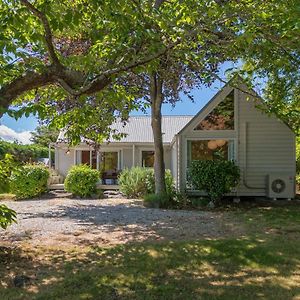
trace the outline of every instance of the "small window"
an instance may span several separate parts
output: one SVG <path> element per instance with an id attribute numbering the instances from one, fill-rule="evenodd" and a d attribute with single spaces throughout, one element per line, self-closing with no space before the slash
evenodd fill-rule
<path id="1" fill-rule="evenodd" d="M 215 108 L 196 126 L 194 130 L 234 130 L 234 89 L 232 92 L 228 94 L 226 98 Z"/>
<path id="2" fill-rule="evenodd" d="M 154 165 L 154 151 L 142 151 L 142 167 L 153 167 Z"/>
<path id="3" fill-rule="evenodd" d="M 188 141 L 187 147 L 188 153 L 188 167 L 191 161 L 198 160 L 219 160 L 217 159 L 226 160 L 233 160 L 234 156 L 234 145 L 233 141 L 231 141 L 220 139 L 214 140 L 196 140 Z"/>

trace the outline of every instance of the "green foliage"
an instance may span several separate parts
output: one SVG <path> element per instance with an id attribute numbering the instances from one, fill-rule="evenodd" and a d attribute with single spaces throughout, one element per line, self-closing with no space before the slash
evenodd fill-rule
<path id="1" fill-rule="evenodd" d="M 31 141 L 36 145 L 38 145 L 42 147 L 48 148 L 49 144 L 52 142 L 56 142 L 56 141 L 58 137 L 59 131 L 55 129 L 50 128 L 49 126 L 41 125 L 42 126 L 38 126 L 35 131 L 31 132 L 32 138 L 31 136 Z"/>
<path id="2" fill-rule="evenodd" d="M 205 191 L 213 202 L 216 203 L 221 200 L 222 196 L 230 192 L 232 188 L 236 187 L 239 181 L 240 177 L 240 172 L 238 167 L 232 161 L 216 160 L 199 160 L 197 161 L 192 161 L 188 173 L 189 183 L 197 190 Z"/>
<path id="3" fill-rule="evenodd" d="M 150 194 L 146 194 L 144 197 L 144 202 L 146 206 L 154 208 L 172 208 L 170 195 L 166 194 L 168 193 L 164 193 L 158 194 L 152 193 Z"/>
<path id="4" fill-rule="evenodd" d="M 18 168 L 12 172 L 10 179 L 10 191 L 15 194 L 18 199 L 24 199 L 31 198 L 39 196 L 47 190 L 47 181 L 49 177 L 49 171 L 45 166 L 36 164 L 26 164 Z"/>
<path id="5" fill-rule="evenodd" d="M 296 181 L 299 186 L 300 184 L 300 137 L 297 137 L 296 142 Z"/>
<path id="6" fill-rule="evenodd" d="M 13 170 L 17 167 L 17 163 L 15 162 L 14 157 L 10 154 L 5 154 L 4 158 L 0 160 L 0 193 L 5 193 L 9 192 L 9 187 L 10 181 L 9 179 Z"/>
<path id="7" fill-rule="evenodd" d="M 32 162 L 36 161 L 40 158 L 48 157 L 49 153 L 47 147 L 45 147 L 37 145 L 23 145 L 15 143 L 12 143 L 4 141 L 0 141 L 0 159 L 4 158 L 6 154 L 9 154 L 13 155 L 15 160 L 21 162 Z"/>
<path id="8" fill-rule="evenodd" d="M 120 173 L 119 179 L 120 191 L 125 195 L 130 198 L 138 198 L 143 197 L 147 194 L 151 194 L 155 192 L 155 187 L 154 170 L 151 168 L 134 167 L 130 169 L 125 169 Z M 166 170 L 166 177 L 165 175 L 167 195 L 171 195 L 174 190 L 174 185 L 172 176 L 170 170 Z"/>
<path id="9" fill-rule="evenodd" d="M 4 204 L 0 204 L 0 226 L 2 229 L 6 229 L 8 225 L 13 224 L 11 223 L 16 223 L 16 212 L 13 210 L 9 208 L 5 205 Z"/>
<path id="10" fill-rule="evenodd" d="M 92 194 L 96 192 L 96 185 L 100 178 L 100 174 L 98 170 L 92 169 L 86 165 L 74 165 L 69 171 L 66 178 L 64 183 L 66 191 L 71 192 L 73 195 L 83 197 L 91 196 Z"/>

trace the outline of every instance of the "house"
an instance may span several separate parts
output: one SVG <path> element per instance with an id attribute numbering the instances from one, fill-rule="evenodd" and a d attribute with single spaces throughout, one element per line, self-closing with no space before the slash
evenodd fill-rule
<path id="1" fill-rule="evenodd" d="M 187 180 L 187 170 L 192 160 L 207 159 L 226 159 L 235 161 L 241 170 L 241 181 L 237 189 L 234 193 L 239 196 L 264 196 L 290 198 L 294 197 L 295 191 L 295 135 L 289 127 L 275 116 L 266 114 L 257 108 L 257 104 L 262 102 L 242 83 L 237 87 L 232 87 L 229 83 L 223 88 L 194 116 L 163 116 L 162 125 L 165 165 L 173 174 L 177 188 L 182 191 L 190 189 Z M 122 122 L 112 125 L 117 129 L 127 135 L 119 141 L 113 141 L 103 144 L 98 154 L 84 142 L 70 149 L 64 141 L 64 136 L 62 132 L 55 146 L 55 169 L 65 177 L 71 165 L 85 163 L 90 164 L 93 168 L 102 169 L 104 184 L 116 184 L 118 170 L 135 166 L 152 167 L 154 162 L 154 150 L 150 116 L 139 116 L 137 117 L 130 117 L 129 121 L 124 127 Z"/>

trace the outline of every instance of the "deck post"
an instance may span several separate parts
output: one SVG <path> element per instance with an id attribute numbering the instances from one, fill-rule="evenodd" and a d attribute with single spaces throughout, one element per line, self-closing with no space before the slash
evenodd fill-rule
<path id="1" fill-rule="evenodd" d="M 77 153 L 76 149 L 74 149 L 74 165 L 78 164 L 77 163 L 76 153 Z"/>
<path id="2" fill-rule="evenodd" d="M 48 160 L 49 158 L 48 164 L 49 170 L 51 167 L 51 143 L 49 143 L 48 150 Z"/>

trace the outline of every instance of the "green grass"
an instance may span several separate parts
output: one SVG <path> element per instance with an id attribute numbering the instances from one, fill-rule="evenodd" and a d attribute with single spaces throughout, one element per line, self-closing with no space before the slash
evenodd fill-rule
<path id="1" fill-rule="evenodd" d="M 131 244 L 109 248 L 91 248 L 84 250 L 32 249 L 7 251 L 0 254 L 0 299 L 131 299 L 292 299 L 300 299 L 300 207 L 286 207 L 284 208 L 257 208 L 228 213 L 235 222 L 244 228 L 244 234 L 238 239 L 199 240 L 180 242 L 148 243 Z M 11 287 L 9 277 L 13 274 L 26 274 L 36 278 L 32 285 L 23 289 Z"/>

